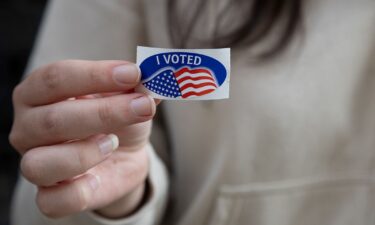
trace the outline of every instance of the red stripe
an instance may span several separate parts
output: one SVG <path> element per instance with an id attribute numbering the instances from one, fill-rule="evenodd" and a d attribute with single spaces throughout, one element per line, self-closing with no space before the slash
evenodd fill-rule
<path id="1" fill-rule="evenodd" d="M 196 84 L 189 83 L 181 87 L 180 90 L 181 92 L 186 89 L 191 87 L 194 88 L 199 88 L 207 86 L 212 86 L 216 88 L 217 86 L 214 84 L 210 82 L 204 82 L 206 83 Z"/>
<path id="2" fill-rule="evenodd" d="M 193 92 L 193 91 L 186 93 L 182 95 L 182 98 L 186 98 L 193 95 L 200 96 L 205 95 L 214 91 L 216 89 L 208 89 L 210 90 L 206 90 L 201 92 Z"/>
<path id="3" fill-rule="evenodd" d="M 212 76 L 210 72 L 211 71 L 209 71 L 205 69 L 195 69 L 189 70 L 189 69 L 185 67 L 186 68 L 180 69 L 181 70 L 175 72 L 175 76 L 176 78 L 182 74 L 186 72 L 193 73 L 191 74 L 202 73 L 207 73 Z"/>
<path id="4" fill-rule="evenodd" d="M 189 76 L 187 76 L 177 81 L 180 83 L 182 83 L 184 81 L 189 79 L 195 81 L 199 80 L 208 79 L 213 81 L 215 80 L 211 77 L 194 77 L 196 78 Z"/>

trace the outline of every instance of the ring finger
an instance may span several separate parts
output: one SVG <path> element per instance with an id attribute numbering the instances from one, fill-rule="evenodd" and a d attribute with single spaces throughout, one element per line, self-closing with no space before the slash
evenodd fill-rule
<path id="1" fill-rule="evenodd" d="M 118 146 L 119 142 L 116 135 L 111 134 L 109 135 L 99 135 L 82 140 L 51 146 L 38 147 L 29 151 L 22 157 L 21 164 L 21 169 L 24 176 L 27 179 L 31 182 L 39 186 L 49 186 L 74 177 L 83 173 L 107 158 Z"/>

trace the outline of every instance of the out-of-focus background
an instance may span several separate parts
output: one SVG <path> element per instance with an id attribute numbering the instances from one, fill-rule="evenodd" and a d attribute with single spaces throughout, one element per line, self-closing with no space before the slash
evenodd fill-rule
<path id="1" fill-rule="evenodd" d="M 0 105 L 0 196 L 0 225 L 9 225 L 9 218 L 10 202 L 15 183 L 18 175 L 18 164 L 19 158 L 16 152 L 13 150 L 8 141 L 8 136 L 13 119 L 13 115 L 11 101 L 12 90 L 19 81 L 23 73 L 35 39 L 39 24 L 41 20 L 45 6 L 47 0 L 1 0 L 0 3 Z"/>

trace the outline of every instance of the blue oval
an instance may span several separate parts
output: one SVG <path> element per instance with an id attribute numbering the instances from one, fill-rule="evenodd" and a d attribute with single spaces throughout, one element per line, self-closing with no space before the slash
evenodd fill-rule
<path id="1" fill-rule="evenodd" d="M 155 72 L 159 71 L 165 68 L 170 68 L 175 71 L 182 68 L 187 66 L 191 69 L 206 68 L 213 72 L 214 75 L 219 86 L 223 84 L 227 76 L 227 71 L 223 64 L 217 60 L 211 57 L 202 54 L 185 52 L 166 52 L 150 56 L 143 61 L 140 65 L 140 69 L 142 74 L 141 79 L 142 81 L 146 80 L 155 74 Z"/>

